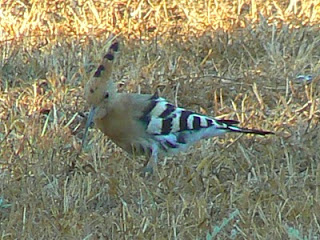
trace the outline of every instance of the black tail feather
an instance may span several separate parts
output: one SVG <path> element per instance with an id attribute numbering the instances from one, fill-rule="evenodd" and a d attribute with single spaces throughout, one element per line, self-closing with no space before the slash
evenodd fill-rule
<path id="1" fill-rule="evenodd" d="M 216 122 L 223 124 L 230 125 L 235 125 L 241 123 L 239 121 L 226 119 L 216 119 Z"/>
<path id="2" fill-rule="evenodd" d="M 259 130 L 255 129 L 243 128 L 235 126 L 233 125 L 239 124 L 239 122 L 235 120 L 221 119 L 216 119 L 216 122 L 225 126 L 223 128 L 229 129 L 232 132 L 237 132 L 251 134 L 263 135 L 274 134 L 274 132 L 268 131 Z"/>
<path id="3" fill-rule="evenodd" d="M 265 135 L 271 134 L 275 134 L 274 132 L 268 131 L 259 130 L 255 129 L 240 128 L 237 130 L 231 129 L 231 131 L 245 133 L 250 134 Z"/>

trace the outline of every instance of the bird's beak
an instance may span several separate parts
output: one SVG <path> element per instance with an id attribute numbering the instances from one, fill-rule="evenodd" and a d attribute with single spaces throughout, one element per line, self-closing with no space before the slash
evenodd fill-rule
<path id="1" fill-rule="evenodd" d="M 81 149 L 85 146 L 85 142 L 87 133 L 89 128 L 93 123 L 93 119 L 95 114 L 96 108 L 97 107 L 92 107 L 91 109 L 86 123 L 85 130 L 82 140 L 82 145 Z"/>

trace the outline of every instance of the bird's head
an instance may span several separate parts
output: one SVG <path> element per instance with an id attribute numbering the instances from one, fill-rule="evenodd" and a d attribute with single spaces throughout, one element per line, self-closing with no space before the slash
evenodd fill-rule
<path id="1" fill-rule="evenodd" d="M 95 118 L 100 118 L 104 117 L 107 113 L 108 107 L 111 103 L 112 99 L 114 99 L 117 92 L 116 84 L 112 81 L 111 77 L 114 57 L 114 53 L 118 50 L 118 41 L 113 41 L 106 55 L 104 56 L 102 61 L 95 72 L 91 78 L 86 84 L 84 90 L 84 96 L 91 109 L 87 121 L 85 131 L 82 142 L 84 145 L 86 135 L 89 128 L 93 123 Z"/>

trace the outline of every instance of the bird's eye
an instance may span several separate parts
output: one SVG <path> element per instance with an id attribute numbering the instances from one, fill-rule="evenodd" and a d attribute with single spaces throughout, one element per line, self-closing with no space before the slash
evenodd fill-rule
<path id="1" fill-rule="evenodd" d="M 109 93 L 107 91 L 104 96 L 105 100 L 106 99 L 109 97 Z"/>

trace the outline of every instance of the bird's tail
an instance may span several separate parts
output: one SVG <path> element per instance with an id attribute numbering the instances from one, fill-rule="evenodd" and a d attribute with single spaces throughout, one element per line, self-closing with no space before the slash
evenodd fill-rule
<path id="1" fill-rule="evenodd" d="M 241 133 L 252 134 L 263 135 L 274 134 L 274 132 L 270 131 L 259 130 L 255 129 L 243 128 L 235 126 L 237 124 L 239 124 L 239 122 L 234 120 L 223 120 L 225 119 L 217 120 L 216 118 L 216 122 L 222 127 L 218 127 L 218 128 L 223 129 L 230 132 L 236 132 Z"/>

